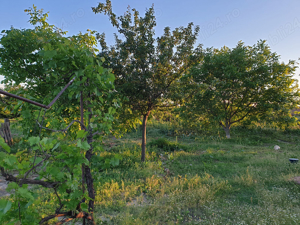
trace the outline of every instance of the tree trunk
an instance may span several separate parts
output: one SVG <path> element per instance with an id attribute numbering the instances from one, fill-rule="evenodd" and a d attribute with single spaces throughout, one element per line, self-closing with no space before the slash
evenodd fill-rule
<path id="1" fill-rule="evenodd" d="M 226 124 L 227 125 L 223 127 L 224 130 L 226 134 L 226 138 L 230 139 L 231 138 L 230 135 L 230 126 Z"/>
<path id="2" fill-rule="evenodd" d="M 9 118 L 5 118 L 4 121 L 4 123 L 8 123 L 10 126 L 10 122 Z"/>
<path id="3" fill-rule="evenodd" d="M 84 125 L 83 127 L 84 121 L 83 104 L 83 94 L 81 90 L 80 101 L 80 107 L 81 123 L 80 127 L 81 125 L 81 130 L 85 130 Z M 83 162 L 82 164 L 82 189 L 84 195 L 85 192 L 85 166 Z M 83 220 L 82 225 L 86 225 L 86 221 L 84 217 Z M 81 201 L 84 202 L 85 202 L 85 198 Z M 81 81 L 81 78 L 80 79 Z"/>
<path id="4" fill-rule="evenodd" d="M 88 210 L 92 217 L 93 216 L 94 208 L 95 193 L 94 191 L 93 180 L 90 167 L 89 166 L 85 166 L 85 174 L 87 189 L 89 198 L 91 198 L 91 200 L 89 200 L 88 209 Z M 90 161 L 92 154 L 92 149 L 91 149 L 86 152 L 86 158 Z M 95 224 L 94 221 L 92 222 Z M 94 218 L 92 219 L 94 220 Z"/>
<path id="5" fill-rule="evenodd" d="M 95 193 L 94 191 L 93 180 L 90 167 L 88 166 L 84 166 L 85 168 L 84 172 L 85 174 L 86 183 L 87 187 L 88 195 L 91 200 L 89 200 L 88 209 L 89 212 L 93 219 L 93 222 L 91 223 L 95 224 L 93 216 L 94 208 Z M 90 163 L 91 158 L 93 154 L 93 148 L 91 147 L 86 153 L 86 158 Z M 91 146 L 92 140 L 92 134 L 90 129 L 89 132 L 87 139 L 87 141 Z"/>
<path id="6" fill-rule="evenodd" d="M 94 192 L 93 180 L 91 172 L 90 166 L 84 166 L 85 168 L 84 172 L 85 174 L 86 183 L 87 187 L 88 195 L 91 200 L 89 200 L 88 209 L 89 212 L 92 217 L 92 225 L 93 223 L 95 225 L 94 216 L 93 217 L 94 210 L 95 190 Z M 91 146 L 93 140 L 92 129 L 90 126 L 90 122 L 92 115 L 92 113 L 91 108 L 88 108 L 89 113 L 90 113 L 88 117 L 88 127 L 87 129 L 88 131 L 87 141 Z M 88 161 L 90 162 L 93 154 L 93 150 L 92 145 L 91 148 L 87 151 L 85 156 Z M 90 92 L 88 96 L 89 98 L 90 96 Z M 89 106 L 89 102 L 87 102 L 88 104 Z"/>
<path id="7" fill-rule="evenodd" d="M 142 131 L 142 146 L 141 161 L 143 162 L 145 161 L 146 149 L 146 126 L 149 114 L 150 114 L 150 111 L 148 111 L 147 114 L 143 115 Z"/>

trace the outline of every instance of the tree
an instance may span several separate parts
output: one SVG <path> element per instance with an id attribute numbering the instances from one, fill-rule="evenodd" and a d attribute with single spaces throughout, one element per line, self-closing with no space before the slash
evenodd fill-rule
<path id="1" fill-rule="evenodd" d="M 239 42 L 235 48 L 231 49 L 224 47 L 219 50 L 211 48 L 206 50 L 203 61 L 199 63 L 190 70 L 190 73 L 181 80 L 187 84 L 186 90 L 189 94 L 185 107 L 182 108 L 197 115 L 204 115 L 212 121 L 218 122 L 225 132 L 227 138 L 230 138 L 230 129 L 233 124 L 241 122 L 247 118 L 266 119 L 266 115 L 270 115 L 270 112 L 280 112 L 280 117 L 288 117 L 290 109 L 294 108 L 299 102 L 299 91 L 297 83 L 292 77 L 296 68 L 294 60 L 286 64 L 279 62 L 279 56 L 275 53 L 271 52 L 270 47 L 263 41 L 258 41 L 256 45 L 250 46 L 245 46 L 243 42 Z"/>
<path id="2" fill-rule="evenodd" d="M 145 161 L 146 143 L 146 126 L 148 118 L 152 110 L 163 110 L 166 108 L 174 106 L 176 102 L 170 100 L 174 92 L 177 87 L 179 78 L 193 65 L 199 55 L 199 48 L 194 49 L 194 45 L 199 31 L 198 25 L 193 31 L 193 23 L 188 24 L 186 28 L 183 27 L 177 28 L 173 31 L 167 26 L 164 30 L 164 34 L 160 37 L 155 38 L 155 29 L 156 24 L 153 6 L 147 10 L 144 17 L 139 17 L 139 12 L 135 9 L 128 9 L 124 16 L 117 16 L 112 11 L 111 1 L 107 0 L 106 4 L 102 3 L 91 9 L 96 13 L 103 13 L 108 15 L 113 26 L 117 28 L 119 33 L 124 35 L 123 39 L 119 38 L 115 33 L 115 40 L 116 44 L 112 47 L 108 47 L 105 41 L 105 34 L 98 35 L 99 40 L 102 50 L 98 57 L 104 57 L 116 76 L 115 87 L 118 94 L 125 97 L 122 108 L 121 114 L 125 115 L 125 119 L 142 117 L 142 147 L 141 160 Z"/>
<path id="3" fill-rule="evenodd" d="M 30 23 L 34 25 L 34 29 L 13 29 L 2 31 L 3 35 L 0 41 L 0 73 L 5 76 L 4 83 L 9 84 L 18 83 L 24 83 L 25 87 L 19 94 L 28 99 L 39 103 L 46 108 L 44 112 L 36 106 L 19 101 L 15 110 L 20 110 L 22 118 L 21 122 L 25 139 L 22 148 L 15 154 L 11 154 L 9 148 L 1 139 L 0 144 L 7 152 L 0 152 L 0 172 L 5 179 L 10 182 L 9 189 L 15 189 L 14 202 L 7 200 L 0 200 L 0 223 L 7 222 L 14 223 L 18 221 L 24 224 L 41 224 L 59 216 L 64 216 L 62 223 L 75 218 L 83 218 L 83 223 L 95 224 L 93 217 L 95 195 L 92 170 L 92 161 L 97 151 L 101 151 L 100 143 L 95 143 L 94 139 L 101 139 L 100 133 L 106 133 L 110 132 L 114 111 L 111 93 L 114 88 L 114 76 L 109 69 L 102 68 L 100 61 L 96 58 L 95 49 L 96 40 L 92 32 L 66 37 L 62 31 L 47 23 L 47 14 L 33 6 L 33 9 L 25 10 L 30 16 Z M 28 189 L 28 184 L 37 185 L 52 189 L 55 196 L 51 199 L 56 208 L 54 213 L 43 218 L 39 218 L 39 212 L 32 206 L 40 204 L 32 191 Z M 30 179 L 31 173 L 37 173 L 38 179 Z M 72 85 L 65 89 L 67 83 Z M 18 175 L 14 175 L 14 171 L 18 171 Z M 80 125 L 75 127 L 74 122 Z M 63 94 L 59 98 L 59 92 Z"/>

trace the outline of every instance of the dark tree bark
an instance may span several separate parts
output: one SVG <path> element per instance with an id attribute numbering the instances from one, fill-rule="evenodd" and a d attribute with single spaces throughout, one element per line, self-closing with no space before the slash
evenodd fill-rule
<path id="1" fill-rule="evenodd" d="M 88 194 L 91 199 L 90 201 L 89 199 L 88 210 L 92 217 L 92 221 L 93 225 L 95 225 L 94 216 L 93 218 L 94 207 L 95 193 L 94 189 L 93 180 L 90 167 L 89 166 L 85 166 L 85 172 L 84 170 L 86 182 Z M 93 141 L 93 136 L 92 129 L 89 125 L 88 130 L 88 132 L 87 141 L 89 145 L 91 145 Z M 86 158 L 90 163 L 91 158 L 93 154 L 93 150 L 92 145 L 91 147 L 86 153 Z M 90 126 L 90 122 L 92 115 L 92 113 L 91 108 L 87 108 L 90 113 L 88 117 L 88 123 Z M 89 96 L 90 98 L 90 93 Z M 89 101 L 88 104 L 89 106 Z"/>
<path id="2" fill-rule="evenodd" d="M 85 175 L 87 188 L 88 194 L 91 199 L 90 201 L 89 199 L 88 209 L 91 214 L 92 215 L 93 215 L 94 209 L 94 203 L 95 195 L 93 183 L 93 180 L 90 167 L 89 166 L 85 166 Z M 90 161 L 92 154 L 92 149 L 89 149 L 86 154 L 86 158 Z M 94 218 L 93 221 L 94 222 Z M 96 223 L 92 223 L 94 224 Z"/>
<path id="3" fill-rule="evenodd" d="M 10 126 L 10 122 L 9 118 L 5 118 L 4 122 L 6 123 L 7 122 Z"/>
<path id="4" fill-rule="evenodd" d="M 83 93 L 81 90 L 80 97 L 80 109 L 81 121 L 80 119 L 81 123 L 81 130 L 86 130 L 84 126 L 83 127 L 84 122 L 84 118 L 83 105 Z M 85 192 L 85 166 L 83 162 L 82 167 L 82 190 L 84 194 Z M 84 217 L 83 220 L 82 225 L 86 225 L 86 221 Z M 85 199 L 83 199 L 83 202 L 85 202 Z M 82 80 L 82 78 L 79 79 Z"/>
<path id="5" fill-rule="evenodd" d="M 142 146 L 141 161 L 143 162 L 145 161 L 146 149 L 146 128 L 147 122 L 150 112 L 149 110 L 147 113 L 148 114 L 143 115 L 142 131 Z"/>

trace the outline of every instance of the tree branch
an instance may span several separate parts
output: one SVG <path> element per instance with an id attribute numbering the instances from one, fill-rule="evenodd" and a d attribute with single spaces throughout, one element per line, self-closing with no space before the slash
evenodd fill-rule
<path id="1" fill-rule="evenodd" d="M 38 121 L 36 121 L 40 128 L 41 128 L 55 132 L 66 132 L 72 124 L 76 122 L 80 123 L 80 124 L 86 131 L 86 128 L 84 124 L 77 120 L 73 120 L 65 129 L 59 130 L 50 129 L 42 126 Z"/>
<path id="2" fill-rule="evenodd" d="M 49 182 L 38 180 L 34 180 L 22 178 L 17 178 L 5 172 L 4 168 L 2 167 L 0 167 L 1 174 L 5 179 L 6 181 L 10 181 L 18 183 L 19 185 L 26 184 L 33 184 L 40 185 L 47 188 L 53 188 L 60 184 L 59 182 Z"/>
<path id="3" fill-rule="evenodd" d="M 47 221 L 56 217 L 69 217 L 65 219 L 55 224 L 57 225 L 60 225 L 66 222 L 68 222 L 74 219 L 83 218 L 87 219 L 91 221 L 93 221 L 92 217 L 89 213 L 83 212 L 82 211 L 78 213 L 74 213 L 73 211 L 68 211 L 66 212 L 60 212 L 56 214 L 52 215 L 50 215 L 42 219 L 39 223 L 40 224 L 42 224 Z"/>
<path id="4" fill-rule="evenodd" d="M 248 115 L 251 114 L 249 113 L 253 111 L 254 110 L 249 110 L 246 114 L 239 119 L 236 120 L 231 123 L 232 124 L 238 122 L 242 120 Z"/>
<path id="5" fill-rule="evenodd" d="M 30 172 L 42 164 L 45 160 L 49 159 L 51 155 L 49 155 L 47 154 L 45 158 L 40 162 L 34 166 L 28 171 L 26 173 L 24 176 L 24 179 L 26 179 Z"/>
<path id="6" fill-rule="evenodd" d="M 60 206 L 56 211 L 56 213 L 60 212 L 60 211 L 63 206 L 63 205 L 59 196 L 57 192 L 56 188 L 54 188 L 55 193 L 59 201 Z"/>

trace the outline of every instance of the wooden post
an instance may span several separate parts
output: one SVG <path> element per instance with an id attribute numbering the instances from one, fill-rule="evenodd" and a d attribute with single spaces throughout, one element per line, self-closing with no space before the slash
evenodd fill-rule
<path id="1" fill-rule="evenodd" d="M 11 146 L 13 143 L 13 141 L 10 129 L 10 123 L 9 119 L 6 118 L 3 124 L 1 124 L 0 129 L 0 134 L 4 139 L 7 144 Z"/>
<path id="2" fill-rule="evenodd" d="M 8 118 L 5 118 L 4 121 L 4 123 L 8 123 L 10 126 L 10 122 Z"/>

